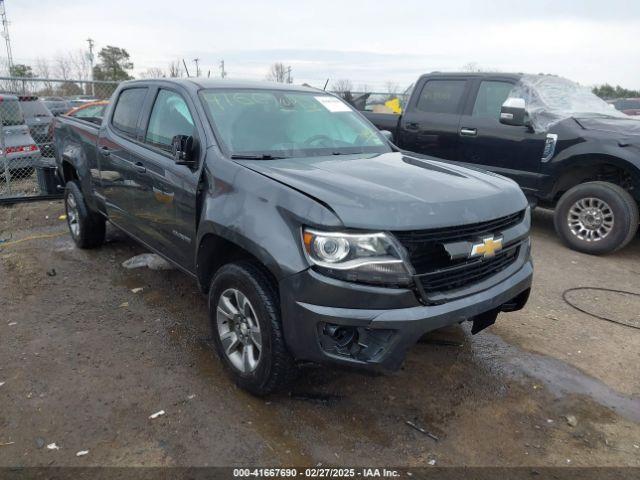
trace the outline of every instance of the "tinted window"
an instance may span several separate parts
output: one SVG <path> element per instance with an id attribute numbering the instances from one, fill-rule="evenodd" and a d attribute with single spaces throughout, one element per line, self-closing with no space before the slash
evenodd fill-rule
<path id="1" fill-rule="evenodd" d="M 424 85 L 418 101 L 417 109 L 424 112 L 435 113 L 458 113 L 460 103 L 465 90 L 466 80 L 430 80 Z"/>
<path id="2" fill-rule="evenodd" d="M 134 88 L 121 91 L 113 115 L 112 123 L 114 127 L 129 135 L 135 135 L 138 118 L 142 107 L 147 88 Z"/>
<path id="3" fill-rule="evenodd" d="M 513 86 L 511 83 L 499 81 L 482 81 L 479 88 L 473 110 L 472 115 L 478 117 L 490 117 L 499 119 L 501 107 L 504 102 L 507 98 Z"/>
<path id="4" fill-rule="evenodd" d="M 177 135 L 181 135 L 194 136 L 194 123 L 185 101 L 179 94 L 168 90 L 160 90 L 155 101 L 150 118 L 145 139 L 147 142 L 166 149 L 170 149 L 173 137 Z"/>

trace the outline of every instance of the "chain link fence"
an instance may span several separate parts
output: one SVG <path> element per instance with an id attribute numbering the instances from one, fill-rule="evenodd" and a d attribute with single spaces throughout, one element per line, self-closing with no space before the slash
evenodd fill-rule
<path id="1" fill-rule="evenodd" d="M 0 77 L 0 180 L 0 203 L 11 203 L 22 201 L 57 197 L 61 196 L 55 169 L 55 147 L 53 139 L 53 130 L 54 118 L 59 115 L 69 115 L 94 121 L 101 117 L 108 100 L 118 84 L 117 82 L 100 82 L 31 78 Z"/>

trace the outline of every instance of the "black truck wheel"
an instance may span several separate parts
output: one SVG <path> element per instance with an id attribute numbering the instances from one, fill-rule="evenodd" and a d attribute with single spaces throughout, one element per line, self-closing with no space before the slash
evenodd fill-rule
<path id="1" fill-rule="evenodd" d="M 556 231 L 565 244 L 575 250 L 590 254 L 607 254 L 622 248 L 633 239 L 638 229 L 639 219 L 638 205 L 630 194 L 620 186 L 607 182 L 595 181 L 578 185 L 569 190 L 560 198 L 554 213 L 554 222 Z"/>
<path id="2" fill-rule="evenodd" d="M 237 385 L 255 395 L 263 396 L 283 388 L 290 383 L 295 375 L 295 367 L 294 362 L 285 345 L 280 315 L 279 298 L 276 287 L 260 266 L 249 261 L 224 265 L 214 276 L 209 293 L 209 313 L 213 340 L 217 353 L 230 375 Z"/>
<path id="3" fill-rule="evenodd" d="M 67 222 L 71 236 L 77 246 L 83 249 L 94 248 L 104 243 L 106 229 L 105 220 L 102 216 L 89 210 L 85 202 L 78 184 L 74 180 L 66 183 L 64 196 L 65 210 Z"/>

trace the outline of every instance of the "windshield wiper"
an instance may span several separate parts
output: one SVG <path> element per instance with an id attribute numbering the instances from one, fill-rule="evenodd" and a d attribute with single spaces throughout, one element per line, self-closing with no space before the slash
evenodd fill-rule
<path id="1" fill-rule="evenodd" d="M 271 160 L 287 158 L 287 157 L 278 156 L 274 156 L 269 154 L 234 154 L 229 158 L 234 159 L 240 159 Z"/>

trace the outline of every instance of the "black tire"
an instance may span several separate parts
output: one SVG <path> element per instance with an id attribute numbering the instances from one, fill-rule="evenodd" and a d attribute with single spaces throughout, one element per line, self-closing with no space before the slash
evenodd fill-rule
<path id="1" fill-rule="evenodd" d="M 598 255 L 611 253 L 622 248 L 630 242 L 636 234 L 640 222 L 639 217 L 638 205 L 630 194 L 620 186 L 607 182 L 595 181 L 581 184 L 572 188 L 563 195 L 556 206 L 554 214 L 554 224 L 557 233 L 564 243 L 571 248 L 584 253 Z M 613 219 L 613 225 L 609 233 L 598 238 L 589 239 L 572 229 L 569 224 L 569 214 L 573 206 L 582 199 L 595 199 L 604 202 L 608 205 L 609 217 Z"/>
<path id="2" fill-rule="evenodd" d="M 263 396 L 285 388 L 294 379 L 296 371 L 294 360 L 286 348 L 281 322 L 279 298 L 274 282 L 260 265 L 247 261 L 228 264 L 220 268 L 212 280 L 208 300 L 213 342 L 217 353 L 231 377 L 239 387 L 257 396 Z M 238 290 L 248 299 L 255 313 L 260 330 L 261 348 L 256 368 L 252 371 L 244 372 L 235 366 L 225 351 L 218 325 L 218 307 L 222 294 L 231 290 Z M 223 316 L 221 322 L 228 318 Z"/>
<path id="3" fill-rule="evenodd" d="M 65 210 L 68 225 L 71 236 L 75 243 L 79 248 L 86 249 L 98 247 L 104 243 L 106 230 L 106 225 L 105 218 L 99 214 L 89 210 L 86 204 L 77 181 L 70 181 L 66 183 L 64 196 Z M 73 227 L 77 224 L 77 229 Z"/>

